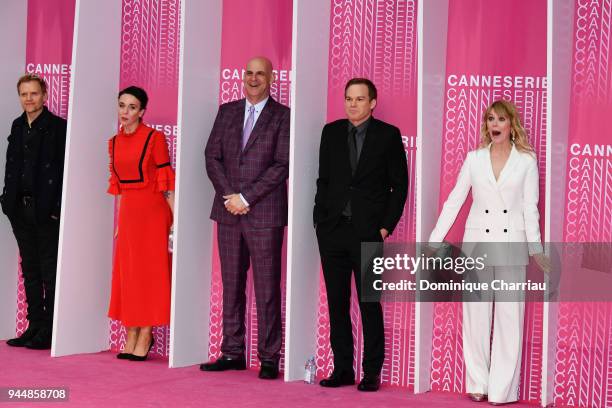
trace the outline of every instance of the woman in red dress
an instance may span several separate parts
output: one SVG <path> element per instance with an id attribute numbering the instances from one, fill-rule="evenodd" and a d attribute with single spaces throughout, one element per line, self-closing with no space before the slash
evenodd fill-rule
<path id="1" fill-rule="evenodd" d="M 116 357 L 135 361 L 144 361 L 153 345 L 152 326 L 169 324 L 171 275 L 168 236 L 172 226 L 174 194 L 174 173 L 170 164 L 165 135 L 141 123 L 148 101 L 145 90 L 133 86 L 120 91 L 118 101 L 118 113 L 121 126 L 119 133 L 109 140 L 110 168 L 109 193 L 117 196 L 118 212 L 110 305 L 108 314 L 110 318 L 121 321 L 127 329 L 127 340 L 123 350 Z"/>

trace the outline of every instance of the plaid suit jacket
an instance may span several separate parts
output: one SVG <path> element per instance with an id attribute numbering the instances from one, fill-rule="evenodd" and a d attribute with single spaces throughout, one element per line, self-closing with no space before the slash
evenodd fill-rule
<path id="1" fill-rule="evenodd" d="M 287 186 L 289 155 L 290 109 L 270 97 L 256 122 L 245 148 L 241 149 L 244 118 L 246 104 L 244 99 L 227 103 L 220 106 L 205 151 L 206 171 L 216 190 L 210 218 L 220 223 L 235 224 L 241 219 L 253 228 L 267 228 L 287 225 Z M 240 192 L 250 205 L 250 211 L 244 216 L 233 215 L 225 209 L 223 196 Z"/>

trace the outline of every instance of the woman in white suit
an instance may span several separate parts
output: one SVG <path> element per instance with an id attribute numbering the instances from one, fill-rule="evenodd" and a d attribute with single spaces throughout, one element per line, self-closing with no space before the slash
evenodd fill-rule
<path id="1" fill-rule="evenodd" d="M 481 129 L 481 143 L 477 150 L 469 152 L 462 166 L 456 184 L 445 203 L 429 240 L 432 244 L 442 242 L 455 220 L 471 188 L 473 201 L 465 227 L 463 251 L 468 254 L 483 243 L 493 243 L 485 246 L 489 255 L 484 272 L 495 279 L 517 282 L 524 281 L 528 262 L 528 255 L 534 256 L 537 263 L 545 269 L 547 261 L 543 253 L 540 237 L 538 203 L 539 193 L 538 170 L 535 155 L 520 121 L 516 108 L 512 103 L 500 100 L 495 102 L 484 111 Z M 466 387 L 469 397 L 475 401 L 487 400 L 494 405 L 517 401 L 520 374 L 524 309 L 523 301 L 496 302 L 493 317 L 492 298 L 488 301 L 463 303 L 463 348 L 466 367 Z M 490 339 L 492 316 L 495 320 L 492 346 Z"/>

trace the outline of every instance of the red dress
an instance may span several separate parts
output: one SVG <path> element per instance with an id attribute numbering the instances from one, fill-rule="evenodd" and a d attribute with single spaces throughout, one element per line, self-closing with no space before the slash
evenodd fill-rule
<path id="1" fill-rule="evenodd" d="M 109 140 L 110 168 L 110 175 L 108 194 L 121 195 L 118 220 L 118 232 L 113 263 L 112 286 L 110 305 L 108 314 L 110 318 L 121 321 L 125 326 L 152 326 L 169 324 L 170 314 L 171 270 L 168 249 L 168 235 L 172 220 L 172 213 L 162 192 L 174 190 L 174 173 L 170 164 L 167 145 L 163 134 L 141 123 L 133 134 L 127 134 L 122 131 Z"/>

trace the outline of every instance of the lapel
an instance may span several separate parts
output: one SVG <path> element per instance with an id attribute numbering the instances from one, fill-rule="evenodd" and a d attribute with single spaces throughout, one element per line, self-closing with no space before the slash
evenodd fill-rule
<path id="1" fill-rule="evenodd" d="M 230 146 L 232 154 L 236 153 L 237 157 L 241 154 L 242 138 L 243 125 L 244 121 L 244 116 L 246 108 L 246 103 L 243 98 L 242 103 L 237 103 L 229 115 L 228 121 L 229 125 L 227 129 L 229 140 L 233 140 L 229 146 Z"/>
<path id="2" fill-rule="evenodd" d="M 519 154 L 513 143 L 513 145 L 509 156 L 500 173 L 498 181 L 497 179 L 496 181 L 493 171 L 490 152 L 491 142 L 484 151 L 485 166 L 488 178 L 493 185 L 497 187 L 501 186 L 508 178 L 518 163 L 519 161 Z"/>
<path id="3" fill-rule="evenodd" d="M 338 163 L 342 163 L 343 167 L 342 171 L 346 173 L 349 180 L 353 177 L 352 172 L 350 161 L 350 156 L 348 144 L 348 120 L 346 119 L 338 123 L 340 127 L 338 133 L 338 137 L 340 138 L 338 146 L 338 154 L 340 158 L 344 158 L 343 160 L 339 160 Z"/>
<path id="4" fill-rule="evenodd" d="M 257 138 L 268 128 L 268 124 L 272 118 L 273 104 L 276 102 L 270 96 L 259 116 L 256 122 L 245 147 L 242 151 L 242 154 L 246 153 L 251 147 L 254 143 Z M 243 115 L 246 108 L 246 101 L 242 109 Z M 242 126 L 241 128 L 240 137 L 242 142 Z"/>
<path id="5" fill-rule="evenodd" d="M 519 162 L 519 158 L 520 156 L 517 150 L 512 143 L 512 148 L 509 156 L 501 172 L 498 181 L 498 186 L 501 186 L 513 173 L 514 169 Z"/>
<path id="6" fill-rule="evenodd" d="M 484 168 L 488 179 L 492 184 L 493 186 L 497 186 L 497 182 L 494 175 L 492 167 L 491 156 L 490 154 L 491 142 L 487 147 L 486 149 L 483 149 L 483 170 Z"/>
<path id="7" fill-rule="evenodd" d="M 373 143 L 376 136 L 378 123 L 375 118 L 371 117 L 370 122 L 366 131 L 366 134 L 357 166 L 354 176 L 355 178 L 359 176 L 372 153 L 372 149 L 371 144 Z M 348 145 L 347 150 L 348 152 Z"/>

